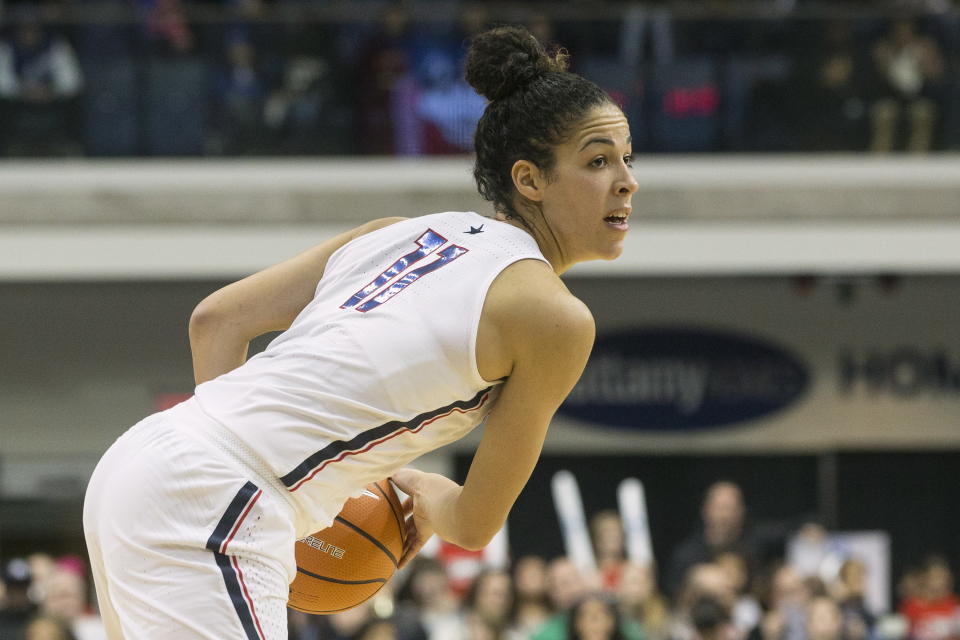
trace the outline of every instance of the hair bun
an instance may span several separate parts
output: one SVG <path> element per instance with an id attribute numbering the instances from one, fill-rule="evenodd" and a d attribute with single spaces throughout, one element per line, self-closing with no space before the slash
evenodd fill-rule
<path id="1" fill-rule="evenodd" d="M 499 27 L 483 33 L 474 38 L 468 51 L 465 68 L 466 80 L 479 94 L 492 101 L 501 99 L 526 86 L 537 78 L 549 72 L 564 71 L 566 67 L 566 55 L 560 51 L 550 55 L 530 32 L 521 27 Z"/>

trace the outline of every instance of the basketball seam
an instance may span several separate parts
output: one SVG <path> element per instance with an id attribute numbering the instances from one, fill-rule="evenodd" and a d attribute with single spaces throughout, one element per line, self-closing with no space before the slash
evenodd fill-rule
<path id="1" fill-rule="evenodd" d="M 363 536 L 385 553 L 396 568 L 398 565 L 398 561 L 386 546 L 367 532 L 340 516 L 336 516 L 335 520 L 341 522 Z"/>
<path id="2" fill-rule="evenodd" d="M 387 579 L 381 578 L 377 578 L 362 580 L 348 580 L 340 579 L 319 575 L 299 567 L 296 568 L 298 572 L 313 578 L 338 584 L 349 585 L 361 585 L 377 583 L 385 583 Z"/>
<path id="3" fill-rule="evenodd" d="M 398 527 L 401 533 L 401 539 L 405 538 L 405 527 L 402 519 L 399 515 L 393 503 L 378 482 L 373 484 L 388 503 L 398 525 Z"/>

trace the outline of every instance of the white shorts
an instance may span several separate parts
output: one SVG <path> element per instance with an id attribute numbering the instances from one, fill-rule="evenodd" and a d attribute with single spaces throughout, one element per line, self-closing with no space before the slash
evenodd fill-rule
<path id="1" fill-rule="evenodd" d="M 287 640 L 287 589 L 294 576 L 295 513 L 277 480 L 260 476 L 219 446 L 199 436 L 176 410 L 147 417 L 118 439 L 101 459 L 89 483 L 84 508 L 84 528 L 101 612 L 110 639 L 145 640 L 177 639 L 242 640 Z"/>

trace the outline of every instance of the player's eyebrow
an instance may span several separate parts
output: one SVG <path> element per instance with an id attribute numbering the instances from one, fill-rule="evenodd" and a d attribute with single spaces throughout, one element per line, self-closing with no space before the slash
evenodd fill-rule
<path id="1" fill-rule="evenodd" d="M 590 139 L 582 145 L 579 151 L 583 150 L 590 145 L 595 143 L 599 144 L 603 144 L 611 146 L 614 146 L 615 144 L 613 140 L 609 138 L 600 137 L 596 137 Z M 632 143 L 632 137 L 628 136 L 626 140 L 627 145 Z"/>

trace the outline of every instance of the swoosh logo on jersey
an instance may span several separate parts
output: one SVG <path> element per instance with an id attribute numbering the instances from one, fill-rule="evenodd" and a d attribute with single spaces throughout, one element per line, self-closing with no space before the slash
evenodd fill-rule
<path id="1" fill-rule="evenodd" d="M 473 235 L 476 234 L 483 233 L 483 228 L 484 224 L 482 224 L 478 227 L 474 227 L 471 225 L 469 230 L 465 231 L 464 233 Z"/>

